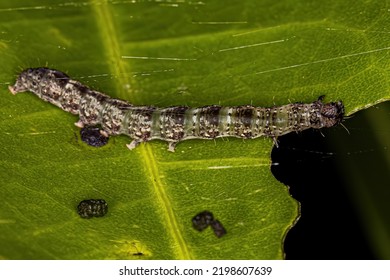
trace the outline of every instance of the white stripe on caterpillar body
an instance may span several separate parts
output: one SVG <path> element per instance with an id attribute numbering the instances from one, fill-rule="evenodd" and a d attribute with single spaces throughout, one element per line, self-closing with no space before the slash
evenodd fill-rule
<path id="1" fill-rule="evenodd" d="M 107 95 L 91 89 L 61 72 L 56 70 L 45 68 L 31 68 L 22 71 L 13 86 L 9 86 L 9 90 L 14 94 L 21 92 L 30 91 L 42 99 L 55 105 L 66 111 L 79 116 L 78 127 L 101 125 L 102 129 L 101 133 L 106 136 L 124 134 L 129 136 L 134 140 L 126 146 L 131 150 L 143 142 L 158 139 L 169 142 L 169 151 L 174 151 L 176 144 L 180 141 L 191 139 L 213 139 L 223 137 L 234 137 L 251 139 L 263 136 L 272 137 L 276 143 L 277 137 L 294 131 L 301 131 L 311 128 L 319 129 L 325 127 L 331 127 L 338 124 L 343 120 L 344 112 L 344 107 L 341 101 L 322 104 L 323 96 L 312 103 L 295 103 L 276 107 L 256 107 L 249 105 L 226 107 L 215 105 L 196 108 L 192 108 L 185 106 L 177 106 L 165 108 L 158 108 L 150 106 L 135 106 L 126 101 L 112 98 Z"/>

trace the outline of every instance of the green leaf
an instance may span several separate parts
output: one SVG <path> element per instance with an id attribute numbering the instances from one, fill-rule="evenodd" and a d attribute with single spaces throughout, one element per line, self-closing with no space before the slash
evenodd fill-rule
<path id="1" fill-rule="evenodd" d="M 130 152 L 124 145 L 130 141 L 125 136 L 112 137 L 108 145 L 98 149 L 87 146 L 79 138 L 79 131 L 73 124 L 78 118 L 68 114 L 30 94 L 11 95 L 7 89 L 22 68 L 47 66 L 61 70 L 90 87 L 136 104 L 151 104 L 162 107 L 176 105 L 202 106 L 212 104 L 231 105 L 254 104 L 258 106 L 282 105 L 292 102 L 312 102 L 325 93 L 327 101 L 343 100 L 348 115 L 389 98 L 389 56 L 390 45 L 388 8 L 384 2 L 314 1 L 223 1 L 69 1 L 0 1 L 0 85 L 0 125 L 2 133 L 0 144 L 1 205 L 0 210 L 0 258 L 11 259 L 278 259 L 284 258 L 283 245 L 284 237 L 299 215 L 299 204 L 289 195 L 287 187 L 279 183 L 270 172 L 271 140 L 220 139 L 215 141 L 192 140 L 179 143 L 175 154 L 168 153 L 166 142 L 152 141 Z M 228 233 L 219 240 L 210 229 L 200 233 L 192 228 L 191 218 L 207 208 L 222 222 Z M 105 217 L 83 220 L 77 214 L 76 208 L 81 199 L 102 198 L 109 203 L 109 212 Z"/>

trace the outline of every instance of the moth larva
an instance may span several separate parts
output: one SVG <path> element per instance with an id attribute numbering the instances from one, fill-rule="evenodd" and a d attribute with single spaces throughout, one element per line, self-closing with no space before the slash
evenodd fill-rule
<path id="1" fill-rule="evenodd" d="M 180 141 L 191 139 L 213 139 L 223 137 L 235 137 L 249 139 L 265 136 L 273 138 L 276 145 L 276 137 L 295 131 L 301 131 L 311 128 L 319 129 L 336 125 L 343 121 L 344 107 L 341 101 L 323 104 L 323 95 L 310 104 L 296 103 L 265 108 L 249 105 L 226 107 L 215 105 L 193 108 L 185 106 L 177 106 L 165 108 L 158 108 L 150 106 L 139 106 L 133 105 L 126 101 L 112 98 L 107 95 L 91 89 L 61 72 L 56 70 L 45 68 L 31 68 L 22 71 L 13 86 L 9 86 L 9 90 L 14 94 L 26 91 L 30 91 L 42 99 L 55 105 L 66 111 L 79 116 L 79 121 L 75 124 L 79 127 L 100 125 L 102 128 L 101 132 L 104 136 L 124 134 L 129 136 L 134 140 L 126 146 L 131 150 L 141 143 L 156 139 L 167 141 L 169 145 L 169 151 L 174 151 L 176 144 Z"/>

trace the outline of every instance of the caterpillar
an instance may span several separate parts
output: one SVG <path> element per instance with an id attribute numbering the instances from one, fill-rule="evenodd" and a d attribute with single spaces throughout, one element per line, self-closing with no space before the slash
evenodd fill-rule
<path id="1" fill-rule="evenodd" d="M 324 96 L 320 96 L 316 101 L 307 104 L 295 103 L 277 107 L 257 107 L 250 105 L 227 107 L 215 105 L 193 108 L 185 106 L 178 106 L 163 108 L 159 108 L 151 106 L 137 106 L 123 100 L 113 98 L 103 93 L 91 89 L 60 71 L 42 67 L 40 68 L 29 68 L 20 73 L 14 85 L 8 87 L 12 94 L 28 91 L 32 92 L 40 98 L 66 111 L 79 116 L 79 120 L 74 124 L 79 127 L 101 125 L 100 133 L 104 136 L 124 134 L 129 136 L 133 140 L 126 146 L 131 150 L 143 142 L 158 139 L 169 142 L 168 150 L 174 152 L 177 143 L 184 140 L 193 139 L 213 139 L 223 137 L 233 137 L 251 139 L 263 136 L 272 137 L 277 147 L 277 137 L 294 131 L 298 132 L 311 128 L 317 129 L 335 126 L 343 120 L 344 108 L 342 101 L 322 103 Z"/>
<path id="2" fill-rule="evenodd" d="M 108 210 L 108 206 L 105 200 L 101 199 L 90 199 L 88 200 L 84 200 L 79 203 L 78 208 L 78 213 L 82 218 L 86 218 L 88 219 L 94 217 L 100 217 L 104 216 L 107 212 Z"/>

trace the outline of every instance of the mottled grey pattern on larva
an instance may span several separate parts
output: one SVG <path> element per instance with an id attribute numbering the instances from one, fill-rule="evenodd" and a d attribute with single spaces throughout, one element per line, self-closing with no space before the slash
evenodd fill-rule
<path id="1" fill-rule="evenodd" d="M 23 71 L 19 76 L 15 84 L 8 87 L 13 94 L 26 91 L 32 92 L 42 99 L 55 105 L 66 111 L 79 116 L 79 121 L 75 124 L 79 127 L 101 125 L 103 136 L 124 134 L 129 136 L 134 140 L 126 147 L 133 149 L 142 142 L 158 139 L 169 142 L 169 150 L 174 151 L 176 143 L 183 140 L 194 139 L 213 139 L 221 137 L 235 137 L 251 139 L 263 136 L 272 137 L 276 143 L 277 137 L 294 131 L 300 131 L 310 128 L 319 129 L 325 127 L 331 127 L 338 124 L 343 120 L 344 112 L 344 107 L 341 101 L 322 104 L 323 95 L 316 101 L 307 104 L 295 103 L 282 106 L 265 108 L 248 105 L 227 107 L 215 105 L 193 108 L 182 106 L 159 108 L 148 106 L 135 106 L 126 101 L 112 98 L 107 95 L 91 89 L 77 81 L 73 80 L 63 73 L 59 71 L 47 68 L 31 68 Z"/>

